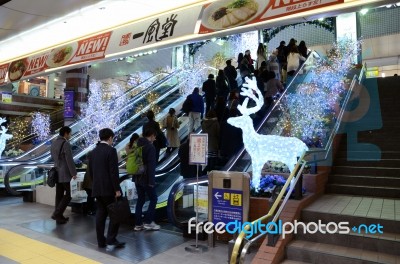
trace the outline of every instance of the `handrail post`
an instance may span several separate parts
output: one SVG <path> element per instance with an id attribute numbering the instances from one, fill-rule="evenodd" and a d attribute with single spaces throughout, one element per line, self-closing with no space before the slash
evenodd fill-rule
<path id="1" fill-rule="evenodd" d="M 276 229 L 278 228 L 279 222 L 280 221 L 279 218 L 278 218 L 275 223 L 276 224 L 273 229 L 269 229 L 270 225 L 268 225 L 268 233 L 267 238 L 268 236 L 267 242 L 267 246 L 274 247 L 276 247 L 275 246 L 279 239 L 280 235 Z M 270 223 L 272 223 L 271 221 Z"/>

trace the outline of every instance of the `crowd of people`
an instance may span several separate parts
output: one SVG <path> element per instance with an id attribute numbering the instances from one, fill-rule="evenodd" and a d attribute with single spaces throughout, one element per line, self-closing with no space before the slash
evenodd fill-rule
<path id="1" fill-rule="evenodd" d="M 291 39 L 287 47 L 282 40 L 278 48 L 270 54 L 268 58 L 264 45 L 260 43 L 257 50 L 257 58 L 254 62 L 249 49 L 239 54 L 237 69 L 233 66 L 231 60 L 226 60 L 226 68 L 218 70 L 217 77 L 210 73 L 201 88 L 195 87 L 188 97 L 190 104 L 188 112 L 189 122 L 188 126 L 189 134 L 195 132 L 201 127 L 203 133 L 208 133 L 208 160 L 207 165 L 203 171 L 197 171 L 197 166 L 189 164 L 189 138 L 181 144 L 178 132 L 180 125 L 174 108 L 170 108 L 167 117 L 163 120 L 161 125 L 156 121 L 154 112 L 150 110 L 146 113 L 147 121 L 143 126 L 142 137 L 135 133 L 131 137 L 126 149 L 127 156 L 137 147 L 142 147 L 141 157 L 145 168 L 140 177 L 134 177 L 138 197 L 135 213 L 135 231 L 148 230 L 159 230 L 160 226 L 155 223 L 155 212 L 157 200 L 155 177 L 155 171 L 159 158 L 161 149 L 166 148 L 167 155 L 179 148 L 180 168 L 181 175 L 186 178 L 196 177 L 199 173 L 205 173 L 219 168 L 220 159 L 226 161 L 236 153 L 243 146 L 242 139 L 242 130 L 227 123 L 227 118 L 239 116 L 238 106 L 243 100 L 239 94 L 239 85 L 238 80 L 244 82 L 246 77 L 256 78 L 257 84 L 264 96 L 264 108 L 268 109 L 273 103 L 275 95 L 284 90 L 285 83 L 298 71 L 301 64 L 308 57 L 308 50 L 303 40 L 297 47 L 295 39 Z M 96 230 L 98 247 L 110 250 L 124 247 L 125 243 L 117 240 L 119 225 L 111 219 L 105 236 L 105 225 L 108 214 L 107 207 L 122 195 L 119 179 L 118 157 L 116 149 L 112 146 L 115 133 L 107 127 L 99 131 L 99 142 L 93 150 L 88 155 L 88 165 L 83 185 L 88 194 L 87 210 L 88 214 L 96 214 Z M 71 199 L 70 181 L 77 178 L 77 174 L 69 141 L 72 129 L 67 126 L 60 129 L 59 135 L 51 147 L 51 154 L 58 172 L 58 181 L 56 185 L 55 209 L 51 217 L 58 224 L 66 224 L 69 219 L 63 215 Z M 142 216 L 142 209 L 147 195 L 150 202 L 146 213 Z M 166 129 L 166 137 L 161 129 Z"/>

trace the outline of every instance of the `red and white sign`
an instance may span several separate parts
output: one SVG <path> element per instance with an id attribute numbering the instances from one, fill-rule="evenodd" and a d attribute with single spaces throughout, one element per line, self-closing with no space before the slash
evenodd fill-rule
<path id="1" fill-rule="evenodd" d="M 111 31 L 102 34 L 85 39 L 78 42 L 78 46 L 75 54 L 69 62 L 68 64 L 78 63 L 86 61 L 96 60 L 97 59 L 101 59 L 105 57 L 105 53 L 112 33 Z"/>
<path id="2" fill-rule="evenodd" d="M 6 78 L 8 70 L 9 65 L 8 63 L 6 64 L 0 65 L 0 85 L 4 84 L 6 82 Z"/>
<path id="3" fill-rule="evenodd" d="M 24 74 L 23 77 L 32 76 L 30 75 L 36 74 L 43 71 L 48 68 L 46 63 L 50 54 L 50 51 L 48 51 L 48 52 L 33 56 L 28 58 L 29 63 L 27 69 Z"/>
<path id="4" fill-rule="evenodd" d="M 344 0 L 289 0 L 285 1 L 279 0 L 270 1 L 266 11 L 260 18 L 257 22 L 285 16 L 314 9 L 337 4 L 344 3 Z"/>
<path id="5" fill-rule="evenodd" d="M 111 54 L 130 50 L 131 49 L 137 48 L 164 41 L 167 41 L 179 37 L 194 34 L 196 23 L 201 11 L 202 6 L 198 6 L 192 8 L 161 15 L 124 27 L 114 30 L 111 39 L 110 44 L 107 50 L 106 54 Z"/>
<path id="6" fill-rule="evenodd" d="M 319 8 L 331 5 L 339 4 L 344 2 L 344 0 L 269 0 L 271 1 L 261 0 L 235 1 L 228 0 L 220 0 L 204 6 L 204 10 L 202 16 L 202 22 L 199 31 L 200 34 L 209 33 L 217 31 L 260 22 L 272 19 Z"/>
<path id="7" fill-rule="evenodd" d="M 189 145 L 189 164 L 207 165 L 208 149 L 208 134 L 190 134 Z"/>

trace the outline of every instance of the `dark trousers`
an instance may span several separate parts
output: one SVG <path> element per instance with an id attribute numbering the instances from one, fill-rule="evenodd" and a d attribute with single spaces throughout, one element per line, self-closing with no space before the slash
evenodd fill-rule
<path id="1" fill-rule="evenodd" d="M 88 197 L 87 198 L 86 206 L 84 208 L 84 212 L 82 212 L 86 214 L 89 213 L 94 213 L 96 210 L 96 206 L 95 201 L 93 196 L 92 198 L 92 190 L 87 188 L 85 188 L 85 190 L 87 194 Z"/>
<path id="2" fill-rule="evenodd" d="M 205 114 L 206 114 L 210 111 L 208 110 L 214 109 L 215 100 L 211 98 L 206 98 L 206 105 Z"/>
<path id="3" fill-rule="evenodd" d="M 68 205 L 71 200 L 70 183 L 71 182 L 63 182 L 61 183 L 57 183 L 56 186 L 55 208 L 55 210 L 53 214 L 56 218 L 58 218 L 62 217 Z"/>
<path id="4" fill-rule="evenodd" d="M 113 223 L 111 218 L 108 226 L 107 237 L 104 236 L 105 226 L 106 220 L 108 215 L 107 206 L 115 201 L 115 196 L 101 196 L 96 198 L 97 203 L 96 222 L 96 227 L 97 241 L 99 246 L 107 244 L 113 244 L 117 242 L 116 236 L 118 235 L 119 223 Z"/>
<path id="5" fill-rule="evenodd" d="M 145 213 L 144 223 L 148 224 L 154 221 L 155 212 L 157 201 L 157 196 L 155 188 L 156 187 L 144 186 L 137 184 L 136 186 L 138 197 L 135 212 L 135 226 L 139 226 L 143 224 L 142 215 L 142 209 L 145 202 L 145 196 L 147 192 L 147 194 L 150 202 L 146 214 Z"/>

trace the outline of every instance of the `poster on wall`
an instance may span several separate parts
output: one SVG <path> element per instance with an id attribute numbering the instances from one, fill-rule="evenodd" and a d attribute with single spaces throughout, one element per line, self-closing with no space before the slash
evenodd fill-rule
<path id="1" fill-rule="evenodd" d="M 65 90 L 64 93 L 64 117 L 67 118 L 73 118 L 74 116 L 74 91 L 72 90 Z"/>
<path id="2" fill-rule="evenodd" d="M 2 92 L 1 95 L 1 102 L 6 103 L 12 103 L 12 93 L 4 92 Z"/>
<path id="3" fill-rule="evenodd" d="M 345 0 L 289 0 L 285 1 L 279 0 L 273 0 L 269 1 L 261 0 L 223 0 L 204 5 L 204 9 L 201 20 L 201 25 L 199 31 L 200 34 L 209 33 L 230 28 L 256 23 L 310 10 L 336 4 L 343 3 Z"/>

